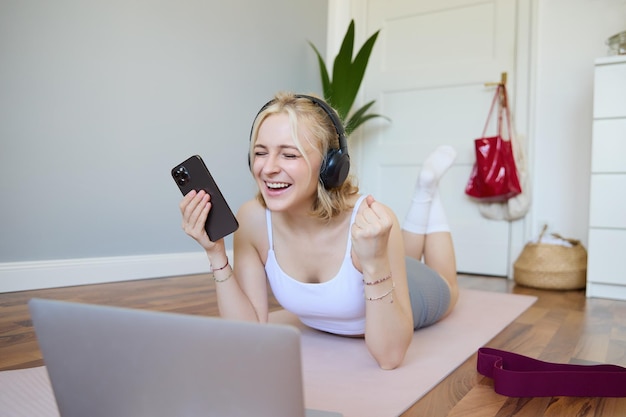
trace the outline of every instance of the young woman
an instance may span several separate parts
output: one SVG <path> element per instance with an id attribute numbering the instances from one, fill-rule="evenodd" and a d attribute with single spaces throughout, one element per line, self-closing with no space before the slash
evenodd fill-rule
<path id="1" fill-rule="evenodd" d="M 225 318 L 268 322 L 268 281 L 275 297 L 283 307 L 297 315 L 304 324 L 319 330 L 340 335 L 364 337 L 368 350 L 382 369 L 393 369 L 401 364 L 411 341 L 414 329 L 431 325 L 447 315 L 453 308 L 458 297 L 455 255 L 448 225 L 437 191 L 439 180 L 452 163 L 456 154 L 452 148 L 440 147 L 424 162 L 409 211 L 402 228 L 393 212 L 371 196 L 360 195 L 352 178 L 348 176 L 349 160 L 343 128 L 335 112 L 322 100 L 312 96 L 281 93 L 262 108 L 253 124 L 250 141 L 250 168 L 258 187 L 257 198 L 243 204 L 237 215 L 240 227 L 234 236 L 234 259 L 231 267 L 222 240 L 211 243 L 203 227 L 211 206 L 209 194 L 191 191 L 180 203 L 184 230 L 204 248 L 211 264 L 216 287 L 220 315 Z"/>

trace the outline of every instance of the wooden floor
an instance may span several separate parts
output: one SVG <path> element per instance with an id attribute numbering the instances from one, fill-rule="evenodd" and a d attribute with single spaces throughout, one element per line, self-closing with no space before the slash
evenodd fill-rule
<path id="1" fill-rule="evenodd" d="M 505 279 L 469 276 L 461 276 L 460 281 L 462 287 L 492 291 L 536 295 L 538 301 L 490 342 L 488 346 L 504 349 L 551 362 L 589 364 L 598 363 L 610 363 L 626 366 L 626 302 L 585 298 L 584 291 L 543 291 L 520 287 Z M 0 370 L 27 368 L 43 364 L 31 323 L 26 303 L 32 297 L 48 298 L 199 315 L 217 315 L 217 308 L 213 282 L 206 276 L 186 276 L 180 277 L 0 294 Z M 490 380 L 479 375 L 475 369 L 475 354 L 408 410 L 403 416 L 478 416 L 482 417 L 501 416 L 626 416 L 626 399 L 594 398 L 509 398 L 495 394 Z"/>

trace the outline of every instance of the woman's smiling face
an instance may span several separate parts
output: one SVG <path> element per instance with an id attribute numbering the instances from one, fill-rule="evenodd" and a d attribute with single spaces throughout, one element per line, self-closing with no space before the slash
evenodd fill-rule
<path id="1" fill-rule="evenodd" d="M 288 115 L 284 113 L 277 113 L 269 116 L 263 121 L 259 128 L 253 151 L 252 171 L 258 187 L 268 208 L 273 211 L 283 211 L 293 208 L 299 208 L 307 211 L 311 209 L 316 196 L 322 159 L 319 151 L 307 139 L 310 135 L 305 125 L 301 121 L 298 126 L 299 148 L 296 143 L 292 134 L 292 127 Z"/>

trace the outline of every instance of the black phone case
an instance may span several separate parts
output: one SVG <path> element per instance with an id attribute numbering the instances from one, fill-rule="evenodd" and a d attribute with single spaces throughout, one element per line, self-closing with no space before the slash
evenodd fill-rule
<path id="1" fill-rule="evenodd" d="M 184 196 L 193 190 L 199 191 L 204 189 L 211 197 L 210 201 L 212 205 L 205 226 L 209 239 L 214 242 L 236 231 L 238 227 L 238 222 L 201 157 L 196 154 L 178 165 L 171 170 L 172 177 L 178 186 Z"/>

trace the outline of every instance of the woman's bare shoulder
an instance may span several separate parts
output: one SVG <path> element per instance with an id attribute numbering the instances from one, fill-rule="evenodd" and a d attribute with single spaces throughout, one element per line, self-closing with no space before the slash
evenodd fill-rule
<path id="1" fill-rule="evenodd" d="M 250 236 L 258 235 L 260 231 L 265 229 L 266 222 L 265 219 L 265 209 L 255 198 L 242 204 L 237 213 L 237 217 L 240 226 L 239 230 L 240 234 L 244 234 Z"/>
<path id="2" fill-rule="evenodd" d="M 256 253 L 264 263 L 264 256 L 261 254 L 266 254 L 268 249 L 268 241 L 265 214 L 266 210 L 257 200 L 253 199 L 248 201 L 241 205 L 237 213 L 237 218 L 239 222 L 239 228 L 235 235 L 235 247 L 238 251 L 240 260 L 244 253 Z"/>
<path id="3" fill-rule="evenodd" d="M 237 216 L 242 218 L 241 220 L 250 216 L 255 216 L 264 215 L 265 209 L 256 199 L 252 199 L 243 203 L 240 207 L 238 211 Z"/>
<path id="4" fill-rule="evenodd" d="M 256 199 L 252 199 L 245 202 L 239 208 L 236 216 L 240 224 L 240 228 L 254 228 L 260 224 L 265 224 L 265 209 Z"/>

